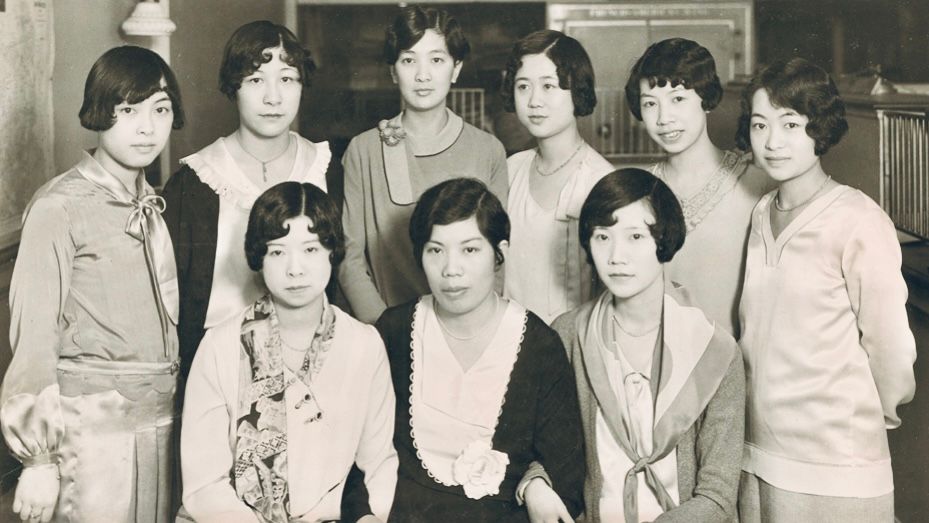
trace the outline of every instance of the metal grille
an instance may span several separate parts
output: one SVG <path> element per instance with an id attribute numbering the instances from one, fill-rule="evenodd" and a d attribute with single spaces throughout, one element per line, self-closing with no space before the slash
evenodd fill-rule
<path id="1" fill-rule="evenodd" d="M 582 135 L 600 154 L 609 159 L 635 159 L 639 161 L 656 161 L 664 155 L 663 151 L 648 135 L 643 124 L 637 120 L 629 111 L 623 89 L 611 88 L 596 88 L 597 105 L 592 115 L 579 119 L 579 129 Z"/>
<path id="2" fill-rule="evenodd" d="M 484 129 L 485 114 L 484 107 L 484 90 L 480 88 L 451 88 L 447 100 L 448 107 L 454 112 L 460 116 L 468 123 L 479 129 Z"/>
<path id="3" fill-rule="evenodd" d="M 925 239 L 929 239 L 929 166 L 929 119 L 926 112 L 887 110 L 878 110 L 878 116 L 880 123 L 880 155 L 881 175 L 880 196 L 882 205 L 898 229 Z"/>

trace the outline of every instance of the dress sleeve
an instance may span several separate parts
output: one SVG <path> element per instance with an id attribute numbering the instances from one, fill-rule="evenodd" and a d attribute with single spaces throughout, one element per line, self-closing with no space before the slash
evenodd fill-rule
<path id="1" fill-rule="evenodd" d="M 227 360 L 238 355 L 229 351 L 229 344 L 238 345 L 216 329 L 210 329 L 205 335 L 194 359 L 187 382 L 182 420 L 181 447 L 181 459 L 184 507 L 195 521 L 243 521 L 259 522 L 258 518 L 250 508 L 239 499 L 232 485 L 230 475 L 233 464 L 233 454 L 230 437 L 231 413 L 237 400 L 232 392 L 238 380 L 234 365 Z"/>
<path id="2" fill-rule="evenodd" d="M 339 279 L 340 285 L 348 300 L 355 316 L 361 321 L 369 324 L 374 323 L 387 306 L 375 287 L 367 259 L 366 251 L 365 206 L 370 196 L 365 194 L 363 184 L 364 169 L 363 152 L 355 139 L 349 145 L 343 158 L 344 176 L 344 198 L 342 212 L 342 220 L 345 238 L 345 257 L 339 268 Z"/>
<path id="3" fill-rule="evenodd" d="M 698 429 L 695 451 L 697 466 L 693 497 L 655 519 L 654 523 L 689 523 L 694 521 L 709 522 L 715 521 L 724 522 L 732 521 L 736 515 L 736 505 L 741 466 L 744 430 L 745 381 L 743 362 L 740 352 L 737 347 L 726 374 L 706 408 Z"/>
<path id="4" fill-rule="evenodd" d="M 23 227 L 18 254 L 12 277 L 10 297 L 11 316 L 10 339 L 13 357 L 4 379 L 0 396 L 0 423 L 8 446 L 17 459 L 27 466 L 57 463 L 57 453 L 64 431 L 57 375 L 57 364 L 61 348 L 60 325 L 64 315 L 64 305 L 70 289 L 75 248 L 69 216 L 62 201 L 47 197 L 38 199 L 29 211 Z"/>
<path id="5" fill-rule="evenodd" d="M 845 245 L 842 258 L 842 268 L 851 305 L 857 319 L 861 346 L 867 352 L 871 371 L 883 408 L 886 427 L 890 429 L 898 427 L 901 421 L 895 409 L 912 399 L 915 391 L 914 364 L 916 356 L 915 340 L 909 326 L 906 309 L 908 291 L 901 273 L 902 256 L 894 225 L 883 212 L 875 209 L 872 214 L 863 218 Z"/>
<path id="6" fill-rule="evenodd" d="M 365 476 L 365 485 L 369 498 L 370 511 L 382 521 L 387 521 L 393 501 L 397 480 L 398 458 L 393 442 L 396 402 L 389 367 L 383 342 L 373 327 L 367 327 L 371 330 L 370 343 L 375 346 L 374 355 L 376 362 L 371 382 L 365 422 L 356 456 L 356 464 Z"/>
<path id="7" fill-rule="evenodd" d="M 540 385 L 535 427 L 534 442 L 537 458 L 550 478 L 552 487 L 562 500 L 571 515 L 575 517 L 584 510 L 583 485 L 586 472 L 583 436 L 574 375 L 560 339 L 554 331 L 542 326 L 535 341 L 541 349 L 535 356 L 544 359 L 543 371 L 540 375 Z"/>
<path id="8" fill-rule="evenodd" d="M 509 183 L 507 161 L 505 151 L 499 140 L 493 137 L 492 144 L 492 150 L 490 151 L 491 165 L 491 173 L 490 180 L 488 185 L 490 190 L 500 201 L 505 209 L 507 205 Z"/>

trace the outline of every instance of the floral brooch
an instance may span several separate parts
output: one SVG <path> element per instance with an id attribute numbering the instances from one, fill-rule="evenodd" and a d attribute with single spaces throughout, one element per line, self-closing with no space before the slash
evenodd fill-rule
<path id="1" fill-rule="evenodd" d="M 406 133 L 399 123 L 393 123 L 389 120 L 381 120 L 378 124 L 378 128 L 381 141 L 388 146 L 395 146 L 401 142 L 406 137 Z"/>
<path id="2" fill-rule="evenodd" d="M 480 499 L 489 495 L 495 495 L 499 493 L 499 488 L 504 478 L 509 459 L 507 454 L 492 449 L 490 445 L 483 441 L 477 440 L 468 445 L 451 466 L 454 480 L 463 486 L 466 496 L 472 499 Z"/>

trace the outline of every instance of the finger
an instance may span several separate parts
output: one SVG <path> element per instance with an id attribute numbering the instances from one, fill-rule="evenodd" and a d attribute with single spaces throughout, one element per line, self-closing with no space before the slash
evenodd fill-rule
<path id="1" fill-rule="evenodd" d="M 24 503 L 19 514 L 21 520 L 26 521 L 30 518 L 31 514 L 31 504 L 27 503 Z"/>
<path id="2" fill-rule="evenodd" d="M 18 494 L 18 492 L 14 499 L 13 506 L 13 512 L 19 514 L 22 508 L 23 508 L 23 504 Z"/>
<path id="3" fill-rule="evenodd" d="M 559 520 L 565 523 L 574 523 L 574 521 L 570 514 L 567 510 L 563 503 L 561 503 L 559 509 Z"/>
<path id="4" fill-rule="evenodd" d="M 42 511 L 41 520 L 42 523 L 49 523 L 53 517 L 55 505 L 51 506 L 47 507 Z"/>

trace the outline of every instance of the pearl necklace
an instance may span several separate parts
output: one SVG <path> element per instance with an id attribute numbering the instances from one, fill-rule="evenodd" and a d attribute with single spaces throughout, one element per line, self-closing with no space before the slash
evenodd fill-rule
<path id="1" fill-rule="evenodd" d="M 791 207 L 785 208 L 780 205 L 779 190 L 774 199 L 775 209 L 780 212 L 789 212 L 797 209 L 810 203 L 820 192 L 825 186 L 831 178 L 829 174 L 822 183 L 810 196 L 800 203 Z"/>
<path id="2" fill-rule="evenodd" d="M 586 143 L 582 140 L 581 142 L 571 155 L 560 165 L 551 171 L 547 173 L 543 172 L 540 167 L 541 159 L 540 161 L 541 155 L 537 155 L 535 163 L 535 170 L 540 176 L 547 177 L 551 176 L 555 174 L 565 167 L 573 160 L 583 147 Z"/>

